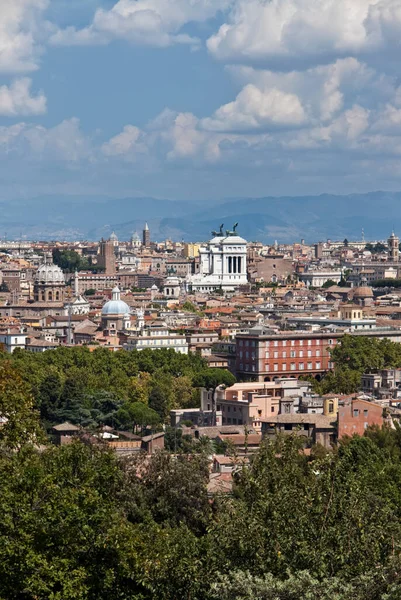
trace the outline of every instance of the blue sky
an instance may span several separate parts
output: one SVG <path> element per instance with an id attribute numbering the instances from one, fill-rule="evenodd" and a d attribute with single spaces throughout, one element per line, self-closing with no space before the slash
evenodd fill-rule
<path id="1" fill-rule="evenodd" d="M 6 199 L 56 194 L 162 197 L 195 200 L 241 196 L 361 192 L 376 189 L 401 190 L 401 95 L 400 76 L 401 0 L 186 0 L 1 0 L 0 13 L 0 195 Z"/>

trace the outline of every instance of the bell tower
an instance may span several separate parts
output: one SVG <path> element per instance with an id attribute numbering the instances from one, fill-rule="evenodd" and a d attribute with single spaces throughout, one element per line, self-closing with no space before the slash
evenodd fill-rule
<path id="1" fill-rule="evenodd" d="M 400 241 L 399 239 L 396 235 L 395 237 L 394 230 L 388 240 L 389 252 L 391 261 L 394 262 L 399 262 L 399 247 Z"/>

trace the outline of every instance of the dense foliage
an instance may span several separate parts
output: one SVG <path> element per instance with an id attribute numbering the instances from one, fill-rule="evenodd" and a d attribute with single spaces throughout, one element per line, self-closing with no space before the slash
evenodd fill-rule
<path id="1" fill-rule="evenodd" d="M 399 279 L 385 278 L 387 279 L 382 279 L 376 280 L 371 283 L 371 286 L 377 288 L 400 288 L 401 286 L 401 280 Z"/>
<path id="2" fill-rule="evenodd" d="M 142 429 L 147 425 L 154 426 L 167 420 L 170 410 L 177 408 L 198 407 L 199 400 L 198 380 L 203 381 L 212 370 L 208 369 L 204 360 L 196 354 L 182 355 L 172 350 L 129 352 L 123 351 L 115 352 L 99 347 L 92 352 L 86 347 L 66 348 L 61 347 L 56 350 L 43 353 L 32 353 L 24 351 L 16 351 L 12 355 L 0 354 L 0 366 L 10 361 L 30 390 L 43 421 L 47 426 L 65 420 L 88 427 L 95 427 L 104 424 L 123 429 Z M 221 382 L 227 378 L 234 379 L 224 371 L 220 371 Z"/>
<path id="3" fill-rule="evenodd" d="M 401 345 L 386 338 L 382 339 L 364 336 L 345 335 L 337 345 L 331 351 L 331 359 L 334 363 L 335 367 L 334 371 L 327 374 L 321 383 L 313 382 L 315 391 L 322 394 L 333 392 L 335 393 L 348 394 L 359 391 L 361 383 L 361 376 L 365 373 L 374 373 L 381 369 L 388 368 L 401 368 Z"/>
<path id="4" fill-rule="evenodd" d="M 5 438 L 0 438 L 0 598 L 10 600 L 144 600 L 185 598 L 189 600 L 332 600 L 398 600 L 401 581 L 401 434 L 399 429 L 371 430 L 366 437 L 349 439 L 333 454 L 317 452 L 308 458 L 301 452 L 299 438 L 291 436 L 265 443 L 248 466 L 237 472 L 232 496 L 210 499 L 207 494 L 208 462 L 205 454 L 175 456 L 161 452 L 150 457 L 121 460 L 101 444 L 78 440 L 66 446 L 37 450 L 23 435 L 17 451 L 11 451 Z M 34 419 L 15 403 L 15 411 L 21 423 Z M 10 391 L 10 403 L 22 392 L 18 386 Z"/>
<path id="5" fill-rule="evenodd" d="M 368 429 L 364 438 L 347 439 L 331 454 L 318 447 L 307 457 L 302 450 L 302 440 L 295 435 L 264 442 L 247 467 L 238 462 L 232 495 L 208 497 L 210 441 L 195 444 L 187 437 L 167 429 L 167 447 L 174 452 L 120 459 L 104 444 L 86 436 L 60 448 L 46 444 L 40 421 L 54 417 L 100 422 L 105 415 L 138 431 L 153 418 L 158 422 L 171 406 L 191 404 L 196 386 L 202 384 L 213 390 L 217 384 L 217 373 L 196 356 L 183 356 L 170 351 L 133 353 L 63 348 L 38 355 L 24 352 L 0 356 L 0 414 L 8 420 L 0 427 L 0 600 L 175 600 L 179 598 L 195 600 L 399 600 L 401 581 L 401 427 Z M 367 369 L 399 364 L 400 354 L 391 342 L 348 336 L 333 352 L 340 372 L 360 373 Z M 219 382 L 231 384 L 230 375 L 222 375 Z"/>
<path id="6" fill-rule="evenodd" d="M 385 244 L 381 242 L 377 242 L 376 244 L 369 243 L 365 245 L 365 250 L 369 251 L 373 254 L 376 254 L 388 251 L 388 246 Z"/>
<path id="7" fill-rule="evenodd" d="M 53 262 L 64 271 L 70 273 L 77 271 L 85 271 L 89 270 L 96 271 L 101 271 L 105 269 L 99 267 L 97 264 L 93 265 L 91 257 L 87 258 L 82 256 L 77 252 L 73 250 L 61 250 L 57 248 L 52 251 Z"/>

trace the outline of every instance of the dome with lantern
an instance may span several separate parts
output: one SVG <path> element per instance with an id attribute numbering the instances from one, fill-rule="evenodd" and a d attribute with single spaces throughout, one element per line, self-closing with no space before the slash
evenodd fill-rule
<path id="1" fill-rule="evenodd" d="M 52 263 L 43 263 L 38 269 L 35 276 L 35 282 L 42 284 L 50 284 L 59 283 L 64 284 L 65 282 L 64 274 L 60 268 Z"/>
<path id="2" fill-rule="evenodd" d="M 109 316 L 123 316 L 131 313 L 130 308 L 127 303 L 121 300 L 121 294 L 120 290 L 117 285 L 112 291 L 112 298 L 110 301 L 106 302 L 102 309 L 102 317 Z"/>
<path id="3" fill-rule="evenodd" d="M 51 256 L 45 256 L 44 263 L 40 265 L 35 275 L 34 282 L 34 300 L 37 302 L 59 302 L 64 300 L 65 282 L 65 278 L 61 268 L 56 265 L 52 262 Z"/>

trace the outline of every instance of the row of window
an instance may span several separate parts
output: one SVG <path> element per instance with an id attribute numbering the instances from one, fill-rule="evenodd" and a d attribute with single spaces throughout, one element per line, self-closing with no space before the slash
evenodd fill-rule
<path id="1" fill-rule="evenodd" d="M 312 350 L 308 350 L 304 355 L 304 350 L 295 351 L 297 350 L 291 350 L 288 354 L 287 351 L 282 351 L 281 354 L 277 351 L 271 352 L 265 352 L 265 358 L 268 359 L 273 355 L 272 357 L 276 359 L 279 358 L 287 358 L 287 354 L 289 358 L 303 358 L 304 356 L 310 358 L 314 356 L 318 358 L 322 355 L 320 350 L 316 350 L 314 355 Z M 241 357 L 241 351 L 240 354 Z"/>
<path id="2" fill-rule="evenodd" d="M 319 370 L 323 367 L 321 367 L 321 362 L 317 361 L 314 367 L 312 362 L 305 363 L 301 362 L 297 364 L 295 363 L 290 363 L 290 370 L 292 371 L 301 370 L 299 371 L 305 370 L 305 366 L 307 371 L 308 370 Z M 287 363 L 282 363 L 281 368 L 282 369 L 279 368 L 279 364 L 275 363 L 273 366 L 273 370 L 276 372 L 280 370 L 282 371 L 287 371 Z"/>
<path id="3" fill-rule="evenodd" d="M 280 366 L 277 362 L 273 366 L 273 371 L 276 372 L 296 371 L 311 370 L 322 370 L 322 365 L 320 361 L 316 361 L 315 363 L 311 362 L 303 363 L 305 362 L 295 363 L 282 363 Z M 239 368 L 241 370 L 256 372 L 256 366 L 240 363 Z M 332 368 L 332 363 L 329 363 L 329 368 Z"/>
<path id="4" fill-rule="evenodd" d="M 300 339 L 296 340 L 295 339 L 291 340 L 279 340 L 265 341 L 265 347 L 285 347 L 289 346 L 293 347 L 296 346 L 300 347 L 305 346 L 313 346 L 311 345 L 319 346 L 324 344 L 333 345 L 335 340 L 331 339 L 326 340 L 316 339 L 310 339 L 306 340 Z M 256 341 L 252 340 L 238 339 L 239 346 L 252 347 L 256 347 Z"/>

